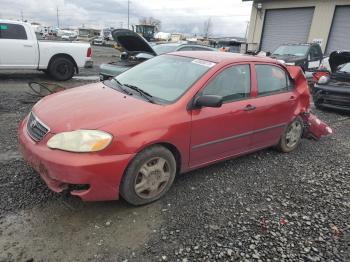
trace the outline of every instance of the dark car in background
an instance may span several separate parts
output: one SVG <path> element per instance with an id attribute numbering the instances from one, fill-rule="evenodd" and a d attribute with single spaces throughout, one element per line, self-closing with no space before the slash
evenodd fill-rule
<path id="1" fill-rule="evenodd" d="M 315 43 L 308 43 L 304 44 L 285 44 L 278 47 L 270 56 L 275 59 L 282 60 L 287 63 L 291 65 L 296 65 L 301 67 L 305 71 L 303 72 L 309 71 L 313 71 L 318 69 L 323 59 L 323 53 L 321 48 L 319 44 Z"/>
<path id="2" fill-rule="evenodd" d="M 143 37 L 132 31 L 127 29 L 117 29 L 112 32 L 113 38 L 123 50 L 118 61 L 100 65 L 100 79 L 101 81 L 109 79 L 118 75 L 134 66 L 158 55 L 178 51 L 216 51 L 218 50 L 207 46 L 192 44 L 188 44 L 183 42 L 175 43 L 153 44 L 146 41 Z"/>
<path id="3" fill-rule="evenodd" d="M 331 73 L 328 75 L 321 76 L 318 81 L 314 86 L 313 92 L 313 96 L 314 102 L 316 107 L 321 109 L 324 108 L 340 110 L 350 113 L 350 51 L 335 51 L 331 53 L 329 58 L 329 62 Z"/>

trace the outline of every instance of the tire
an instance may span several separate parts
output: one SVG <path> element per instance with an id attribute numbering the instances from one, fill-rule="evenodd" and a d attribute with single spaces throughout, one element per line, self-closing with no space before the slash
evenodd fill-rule
<path id="1" fill-rule="evenodd" d="M 302 138 L 303 130 L 303 122 L 301 118 L 300 117 L 296 117 L 287 127 L 284 132 L 280 139 L 279 144 L 278 142 L 277 148 L 280 152 L 287 153 L 288 153 L 296 149 L 300 143 Z"/>
<path id="2" fill-rule="evenodd" d="M 48 70 L 51 76 L 56 80 L 61 81 L 65 81 L 70 79 L 73 77 L 75 70 L 74 64 L 72 60 L 68 58 L 64 57 L 59 57 L 57 58 L 56 58 L 51 62 Z"/>
<path id="3" fill-rule="evenodd" d="M 162 146 L 157 145 L 146 149 L 136 155 L 136 156 L 126 170 L 122 179 L 120 187 L 120 195 L 129 203 L 136 206 L 140 205 L 144 205 L 155 201 L 162 197 L 170 188 L 175 178 L 177 167 L 176 161 L 173 155 L 169 150 Z"/>

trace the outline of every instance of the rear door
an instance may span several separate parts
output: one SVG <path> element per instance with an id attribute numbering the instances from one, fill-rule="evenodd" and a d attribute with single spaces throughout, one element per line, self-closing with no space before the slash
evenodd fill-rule
<path id="1" fill-rule="evenodd" d="M 31 31 L 27 30 L 23 25 L 19 24 L 4 23 L 0 23 L 0 62 L 1 60 L 0 68 L 15 68 L 32 69 L 37 67 L 38 61 L 37 48 L 38 50 L 37 42 L 31 34 Z"/>
<path id="2" fill-rule="evenodd" d="M 251 141 L 251 148 L 262 148 L 277 144 L 286 127 L 293 118 L 294 112 L 297 105 L 297 96 L 287 73 L 283 68 L 276 65 L 268 64 L 256 64 L 253 71 L 256 77 L 257 89 L 257 95 L 252 104 L 256 109 L 252 113 L 254 116 L 254 129 Z"/>
<path id="3" fill-rule="evenodd" d="M 190 164 L 191 168 L 239 154 L 248 150 L 250 139 L 250 133 L 253 123 L 249 108 L 251 101 L 251 76 L 249 64 L 231 65 L 215 75 L 204 88 L 200 91 L 198 95 L 215 95 L 222 96 L 224 101 L 223 105 L 219 108 L 213 108 L 205 107 L 198 109 L 192 110 L 192 128 L 191 135 Z"/>

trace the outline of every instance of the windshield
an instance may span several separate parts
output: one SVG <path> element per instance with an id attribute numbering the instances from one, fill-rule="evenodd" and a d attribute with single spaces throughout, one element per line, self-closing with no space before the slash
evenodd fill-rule
<path id="1" fill-rule="evenodd" d="M 347 64 L 342 65 L 339 67 L 338 72 L 341 72 L 350 73 L 350 63 L 345 63 Z"/>
<path id="2" fill-rule="evenodd" d="M 167 53 L 172 52 L 174 52 L 177 48 L 179 46 L 175 45 L 171 45 L 163 44 L 159 44 L 161 45 L 156 45 L 152 47 L 153 49 L 158 55 Z"/>
<path id="3" fill-rule="evenodd" d="M 305 57 L 308 50 L 309 46 L 302 46 L 292 45 L 290 46 L 281 46 L 276 49 L 273 53 L 272 55 L 277 55 L 282 56 L 287 55 Z"/>
<path id="4" fill-rule="evenodd" d="M 135 86 L 151 95 L 155 101 L 162 103 L 169 103 L 173 102 L 183 95 L 198 79 L 212 67 L 216 64 L 214 63 L 205 61 L 186 57 L 167 55 L 162 55 L 149 60 L 138 65 L 117 76 L 115 79 L 123 85 Z"/>

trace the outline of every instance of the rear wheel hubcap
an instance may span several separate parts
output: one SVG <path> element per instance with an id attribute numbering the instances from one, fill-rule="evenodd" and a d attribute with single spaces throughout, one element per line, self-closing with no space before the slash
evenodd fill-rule
<path id="1" fill-rule="evenodd" d="M 301 136 L 302 131 L 302 127 L 300 123 L 301 122 L 295 121 L 290 125 L 286 134 L 286 145 L 291 148 L 292 147 L 294 147 L 298 142 Z"/>

